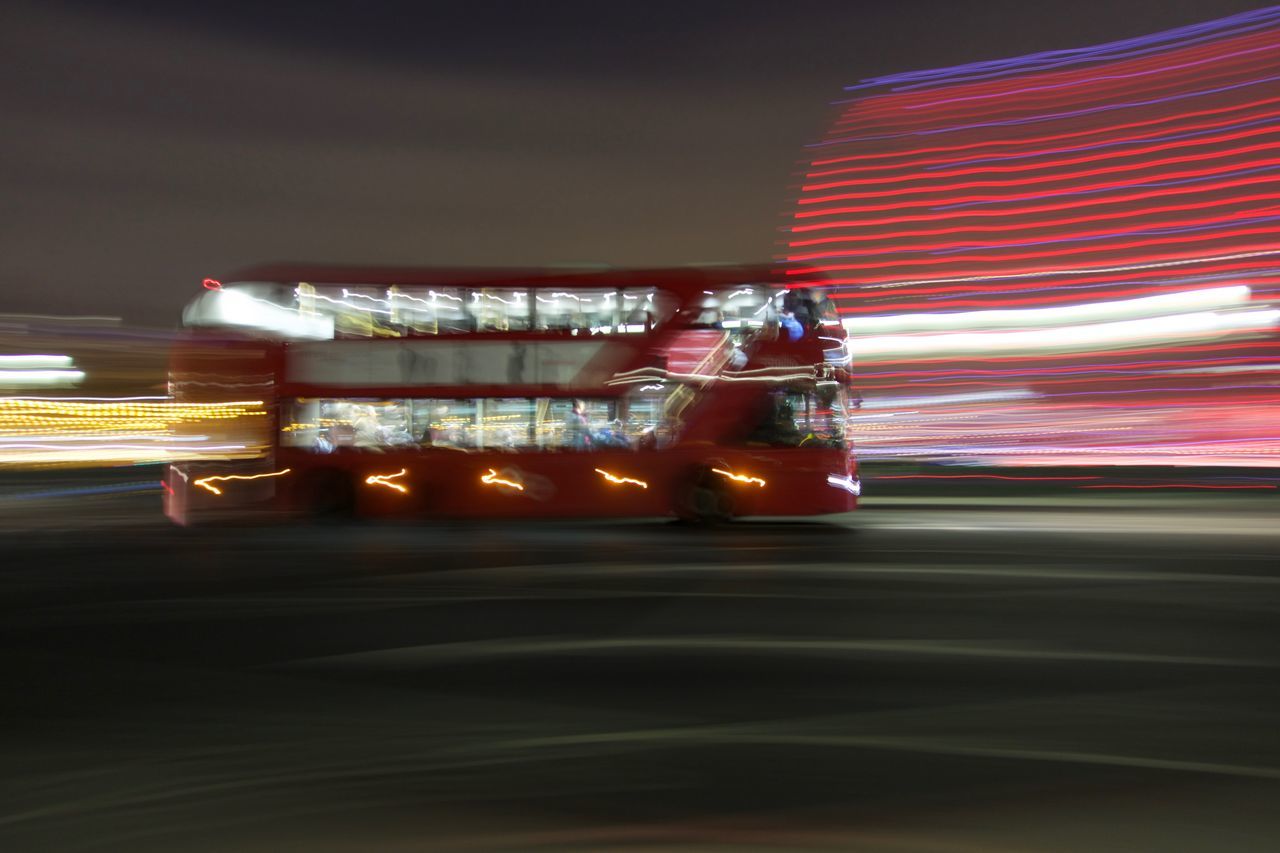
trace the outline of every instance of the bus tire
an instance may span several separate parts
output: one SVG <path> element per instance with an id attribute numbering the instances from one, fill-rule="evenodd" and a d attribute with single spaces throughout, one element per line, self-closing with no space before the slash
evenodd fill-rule
<path id="1" fill-rule="evenodd" d="M 676 500 L 676 515 L 681 521 L 706 526 L 721 524 L 731 521 L 734 515 L 734 508 L 733 496 L 722 479 L 713 473 L 710 466 L 700 466 L 691 473 Z"/>
<path id="2" fill-rule="evenodd" d="M 331 519 L 352 517 L 355 513 L 356 495 L 351 475 L 344 470 L 333 468 L 322 468 L 310 472 L 299 481 L 295 495 L 295 504 L 307 517 Z"/>

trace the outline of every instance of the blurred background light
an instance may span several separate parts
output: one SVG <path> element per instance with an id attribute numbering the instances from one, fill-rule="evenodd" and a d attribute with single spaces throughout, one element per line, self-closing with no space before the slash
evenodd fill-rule
<path id="1" fill-rule="evenodd" d="M 828 133 L 810 146 L 781 256 L 797 286 L 826 285 L 849 336 L 846 346 L 869 413 L 852 421 L 863 459 L 1004 465 L 1276 465 L 1280 441 L 1279 241 L 1280 193 L 1280 6 L 1163 32 L 1099 45 L 864 79 L 835 103 Z"/>

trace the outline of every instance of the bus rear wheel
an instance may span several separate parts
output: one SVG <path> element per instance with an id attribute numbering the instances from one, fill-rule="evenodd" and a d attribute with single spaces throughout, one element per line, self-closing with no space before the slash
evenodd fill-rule
<path id="1" fill-rule="evenodd" d="M 708 526 L 726 523 L 732 520 L 735 510 L 733 498 L 722 478 L 716 476 L 708 466 L 695 469 L 677 497 L 676 506 L 676 515 L 683 522 Z"/>
<path id="2" fill-rule="evenodd" d="M 326 518 L 330 519 L 350 517 L 355 514 L 355 491 L 351 476 L 348 472 L 331 468 L 313 470 L 299 480 L 294 503 L 305 515 L 315 518 Z"/>

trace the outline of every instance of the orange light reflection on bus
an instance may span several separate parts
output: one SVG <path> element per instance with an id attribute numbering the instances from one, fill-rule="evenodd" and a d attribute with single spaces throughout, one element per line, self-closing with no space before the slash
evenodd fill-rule
<path id="1" fill-rule="evenodd" d="M 593 469 L 602 476 L 607 481 L 614 484 L 630 484 L 638 486 L 644 489 L 649 488 L 646 482 L 631 478 L 616 475 L 599 468 Z"/>
<path id="2" fill-rule="evenodd" d="M 236 475 L 208 476 L 195 480 L 193 484 L 211 492 L 216 495 L 220 495 L 224 492 L 216 486 L 212 485 L 213 481 L 221 482 L 237 480 L 243 481 L 277 477 L 290 473 L 291 469 L 287 468 L 280 471 L 251 475 Z"/>
<path id="3" fill-rule="evenodd" d="M 393 474 L 376 474 L 366 477 L 365 483 L 369 485 L 380 486 L 384 486 L 388 488 L 399 492 L 402 494 L 407 494 L 409 490 L 405 485 L 391 481 L 397 478 L 407 475 L 407 469 L 403 467 L 400 471 Z"/>
<path id="4" fill-rule="evenodd" d="M 762 488 L 766 485 L 766 481 L 761 478 L 738 474 L 725 470 L 717 468 L 711 468 L 713 472 L 721 475 L 733 481 L 748 484 L 755 484 Z"/>
<path id="5" fill-rule="evenodd" d="M 489 469 L 487 474 L 481 475 L 482 482 L 489 485 L 495 485 L 509 487 L 520 491 L 524 491 L 524 487 L 522 484 L 500 478 L 498 472 L 493 469 Z"/>

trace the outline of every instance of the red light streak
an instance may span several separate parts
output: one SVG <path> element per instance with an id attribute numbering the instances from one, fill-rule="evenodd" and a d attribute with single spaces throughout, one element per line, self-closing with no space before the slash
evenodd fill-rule
<path id="1" fill-rule="evenodd" d="M 828 141 L 845 141 L 848 124 L 860 118 L 858 128 L 861 132 L 890 130 L 900 132 L 923 128 L 934 129 L 938 124 L 973 118 L 990 119 L 1034 111 L 1049 112 L 1081 103 L 1080 94 L 1087 95 L 1089 104 L 1101 104 L 1105 107 L 1120 108 L 1146 105 L 1124 103 L 1125 99 L 1153 99 L 1171 93 L 1174 99 L 1186 98 L 1223 85 L 1249 85 L 1257 75 L 1271 70 L 1270 56 L 1275 50 L 1275 44 L 1264 43 L 1246 47 L 1240 54 L 1247 57 L 1244 62 L 1232 63 L 1235 58 L 1224 50 L 1217 55 L 1226 67 L 1193 74 L 1165 74 L 1151 85 L 1115 84 L 1093 77 L 1096 85 L 1086 93 L 1056 92 L 1031 93 L 1016 91 L 1011 85 L 999 92 L 1007 103 L 997 103 L 985 108 L 960 103 L 938 104 L 925 112 L 921 106 L 905 105 L 898 109 L 886 108 L 888 97 L 883 96 L 879 104 L 872 106 L 869 99 L 859 101 L 846 110 L 826 137 Z M 894 100 L 906 99 L 913 96 L 899 94 Z M 847 141 L 867 141 L 864 135 Z M 953 129 L 944 124 L 942 130 Z"/>
<path id="2" fill-rule="evenodd" d="M 1022 269 L 995 271 L 978 269 L 953 271 L 946 277 L 908 281 L 902 281 L 901 276 L 882 276 L 853 279 L 833 279 L 826 282 L 828 286 L 843 284 L 872 285 L 884 283 L 897 287 L 910 285 L 961 282 L 967 279 L 993 282 L 1022 277 L 1052 277 L 1067 281 L 1069 276 L 1077 273 L 1100 272 L 1140 272 L 1145 269 L 1154 269 L 1180 267 L 1224 259 L 1223 256 L 1205 257 L 1200 253 L 1192 252 L 1159 256 L 1147 260 L 1142 264 L 1133 264 L 1110 267 L 1087 267 L 1071 268 L 1035 267 Z M 1232 257 L 1247 255 L 1267 256 L 1280 254 L 1280 244 L 1260 244 L 1249 246 L 1233 247 Z M 816 271 L 840 271 L 846 268 L 840 265 L 829 265 Z"/>
<path id="3" fill-rule="evenodd" d="M 1274 32 L 1263 32 L 1239 39 L 1166 54 L 1162 57 L 1144 60 L 1139 64 L 1122 63 L 1109 67 L 1105 75 L 1098 75 L 1089 70 L 1043 75 L 1045 80 L 1058 79 L 1054 89 L 1027 90 L 1024 81 L 1014 80 L 998 87 L 988 84 L 955 87 L 953 97 L 930 102 L 925 98 L 940 91 L 915 95 L 889 95 L 858 102 L 853 114 L 868 124 L 878 118 L 892 121 L 894 127 L 915 127 L 925 122 L 933 122 L 976 113 L 971 100 L 996 98 L 1017 104 L 1017 109 L 1052 109 L 1078 100 L 1079 93 L 1061 90 L 1068 87 L 1093 84 L 1092 96 L 1097 99 L 1134 97 L 1181 87 L 1190 83 L 1204 84 L 1256 73 L 1270 65 L 1270 56 L 1256 57 L 1273 52 L 1277 45 Z M 1175 74 L 1169 74 L 1167 62 L 1174 59 L 1174 64 L 1191 56 L 1193 67 L 1227 59 L 1232 63 L 1224 69 L 1215 69 L 1208 73 L 1187 73 L 1183 67 Z M 1160 80 L 1118 82 L 1114 79 L 1128 70 L 1139 70 L 1143 75 L 1160 71 Z M 981 115 L 1002 115 L 1015 109 L 981 111 Z M 905 120 L 912 115 L 920 117 L 914 121 Z M 1249 57 L 1244 62 L 1235 62 L 1242 57 Z"/>
<path id="4" fill-rule="evenodd" d="M 942 258 L 917 258 L 862 264 L 819 265 L 817 271 L 845 271 L 887 269 L 906 269 L 943 266 L 959 262 L 965 263 L 989 261 L 996 262 L 1019 261 L 1045 258 L 1077 256 L 1084 258 L 1088 256 L 1155 246 L 1176 246 L 1194 243 L 1219 242 L 1232 238 L 1276 233 L 1277 225 L 1273 223 L 1263 226 L 1204 234 L 1174 235 L 1117 243 L 1092 244 L 1086 247 L 1047 250 L 1000 255 L 978 254 L 957 254 Z M 1156 261 L 1184 257 L 1188 255 L 1148 255 L 1136 257 L 1131 260 Z M 1258 246 L 1244 246 L 1239 251 L 1251 251 Z M 1127 258 L 1111 258 L 1114 263 L 1122 263 Z M 1277 244 L 1266 244 L 1269 249 Z"/>
<path id="5" fill-rule="evenodd" d="M 971 247 L 994 250 L 1017 247 L 1027 245 L 1027 241 L 979 241 L 970 239 L 922 246 L 891 246 L 864 253 L 844 251 L 815 253 L 789 256 L 791 261 L 810 261 L 859 255 L 874 255 L 928 251 L 933 252 Z M 1143 230 L 1185 228 L 1206 225 L 1217 225 L 1280 213 L 1280 205 L 1236 211 L 1230 215 L 1176 220 L 1143 221 Z M 1132 234 L 1132 229 L 1107 228 L 1098 230 L 1061 233 L 1049 232 L 1057 242 L 1063 243 L 1098 237 L 1124 237 Z M 953 253 L 952 259 L 963 256 Z M 962 231 L 965 229 L 948 229 L 952 231 Z"/>
<path id="6" fill-rule="evenodd" d="M 1041 220 L 1021 224 L 1005 225 L 984 222 L 939 229 L 893 232 L 860 236 L 845 235 L 789 241 L 791 247 L 870 241 L 882 241 L 890 238 L 927 237 L 946 234 L 965 233 L 987 234 L 992 233 L 1003 233 L 1119 219 L 1131 218 L 1133 214 L 1127 210 L 1093 215 Z M 1237 197 L 1190 204 L 1162 206 L 1151 210 L 1152 215 L 1194 210 L 1199 210 L 1257 201 L 1264 202 L 1273 202 L 1280 199 L 1280 194 L 1265 194 L 1253 196 Z M 808 231 L 820 226 L 794 226 L 792 232 Z M 1274 206 L 1255 209 L 1270 212 Z M 794 260 L 804 260 L 803 256 L 797 256 Z M 851 226 L 858 223 L 845 223 Z"/>
<path id="7" fill-rule="evenodd" d="M 919 474 L 917 475 L 880 475 L 868 478 L 875 481 L 888 480 L 937 480 L 986 479 L 1020 482 L 1044 482 L 1067 481 L 1073 482 L 1099 480 L 1102 476 L 1081 476 L 1077 477 L 1055 476 L 1040 477 L 1036 476 L 983 475 L 937 475 Z"/>
<path id="8" fill-rule="evenodd" d="M 1134 72 L 1161 72 L 1161 84 L 1170 76 L 1170 71 L 1183 71 L 1189 61 L 1231 59 L 1254 52 L 1254 48 L 1264 48 L 1277 37 L 1274 28 L 1265 28 L 1260 31 L 1231 35 L 1225 33 L 1211 40 L 1175 47 L 1146 56 L 1110 60 L 1098 70 L 1091 61 L 1084 68 L 1030 71 L 1004 78 L 974 81 L 958 81 L 921 91 L 897 92 L 866 96 L 853 102 L 856 107 L 874 109 L 881 106 L 901 105 L 904 110 L 926 108 L 937 101 L 938 92 L 951 92 L 956 96 L 977 95 L 1006 98 L 1015 94 L 1026 94 L 1025 85 L 1028 80 L 1057 84 L 1097 83 L 1103 81 L 1111 88 L 1123 88 L 1110 83 Z M 1201 74 L 1189 75 L 1202 80 Z"/>
<path id="9" fill-rule="evenodd" d="M 1034 212 L 1085 207 L 1162 197 L 1235 187 L 1271 183 L 1280 180 L 1280 176 L 1252 176 L 1218 183 L 1186 185 L 1119 196 L 1102 195 L 1091 199 L 1053 206 L 1046 205 L 1020 210 L 1019 213 Z M 951 207 L 982 202 L 1006 204 L 1036 200 L 1044 196 L 1038 192 L 1024 195 L 973 195 L 944 199 L 923 199 L 906 203 L 808 210 L 797 213 L 797 218 L 863 212 L 875 212 L 900 209 Z M 1240 168 L 1268 168 L 1280 165 L 1280 159 L 1232 164 L 1225 168 L 1181 172 L 1158 176 L 1161 180 L 1168 178 L 1206 176 Z M 1133 186 L 1133 182 L 1119 181 L 1072 188 L 1073 193 L 1100 190 L 1121 190 Z M 961 211 L 951 210 L 950 215 L 976 215 L 976 211 Z M 879 196 L 904 195 L 901 192 L 875 194 Z M 803 204 L 831 199 L 803 200 Z M 997 211 L 998 215 L 1008 215 L 1009 211 Z"/>
<path id="10" fill-rule="evenodd" d="M 1142 490 L 1157 489 L 1193 489 L 1216 490 L 1274 490 L 1278 487 L 1273 484 L 1253 484 L 1229 485 L 1179 483 L 1180 484 L 1152 484 L 1146 485 L 1112 484 L 1086 485 L 1076 487 L 1083 489 L 1138 489 Z"/>
<path id="11" fill-rule="evenodd" d="M 806 165 L 783 245 L 792 287 L 823 286 L 850 331 L 856 365 L 859 317 L 951 313 L 946 323 L 922 322 L 919 332 L 892 332 L 897 323 L 864 324 L 871 338 L 858 376 L 867 399 L 937 402 L 933 409 L 854 418 L 876 457 L 929 457 L 1032 464 L 1038 459 L 1139 460 L 1175 456 L 1183 464 L 1275 464 L 1276 366 L 1280 361 L 1273 309 L 1280 298 L 1280 228 L 1265 221 L 1280 214 L 1280 15 L 1242 32 L 1223 33 L 1211 23 L 1132 56 L 1109 59 L 1088 50 L 1056 56 L 1052 70 L 1018 59 L 992 65 L 1001 73 L 968 75 L 970 67 L 889 77 L 859 88 Z M 1152 343 L 1140 344 L 1097 330 L 1059 329 L 1037 346 L 1039 317 L 1001 317 L 996 330 L 972 311 L 1095 305 L 1125 298 L 1239 285 L 1250 288 L 1249 301 L 1148 327 L 1138 318 L 1114 318 L 1151 331 Z M 1030 351 L 983 354 L 971 332 L 990 333 L 993 346 L 1027 346 Z M 1096 325 L 1092 311 L 1062 313 L 1062 325 Z M 938 355 L 953 333 L 960 353 Z M 1164 328 L 1187 338 L 1156 336 Z M 926 80 L 893 90 L 902 80 Z M 1049 345 L 1073 348 L 1049 354 Z"/>
<path id="12" fill-rule="evenodd" d="M 203 287 L 210 290 L 222 290 L 222 284 L 220 281 L 210 278 L 205 278 L 202 283 Z"/>
<path id="13" fill-rule="evenodd" d="M 1166 191 L 1155 191 L 1083 201 L 1024 208 L 1018 211 L 1019 216 L 1030 213 L 1049 212 L 1156 198 L 1274 182 L 1280 178 L 1269 178 L 1259 179 L 1253 178 L 1187 187 L 1176 187 Z M 961 211 L 951 211 L 925 216 L 904 216 L 861 221 L 847 220 L 792 226 L 791 230 L 797 233 L 841 227 L 865 227 L 873 225 L 946 220 L 959 217 L 990 218 L 1007 217 L 1011 211 L 988 209 L 973 209 Z M 1239 203 L 1251 201 L 1273 201 L 1280 198 L 1280 194 L 1271 193 L 1232 198 L 1229 202 L 1215 202 L 1216 207 L 1226 203 Z M 803 211 L 796 214 L 797 219 L 831 214 L 835 211 Z M 853 213 L 873 208 L 849 208 L 839 212 Z M 1161 208 L 1163 211 L 1187 209 L 1179 206 Z M 1103 217 L 1083 217 L 1079 221 L 1089 221 Z M 1132 216 L 1132 212 L 1125 212 L 1120 216 Z"/>
<path id="14" fill-rule="evenodd" d="M 911 186 L 864 193 L 844 193 L 799 199 L 799 204 L 806 205 L 865 198 L 883 198 L 906 195 L 918 195 L 971 189 L 981 187 L 1025 187 L 1043 183 L 1055 183 L 1093 175 L 1142 170 L 1166 163 L 1219 159 L 1239 154 L 1276 150 L 1277 144 L 1271 143 L 1244 147 L 1226 152 L 1212 152 L 1204 156 L 1173 157 L 1168 160 L 1109 167 L 1063 174 L 1021 178 L 1002 181 L 977 181 L 916 187 Z M 1280 159 L 1246 161 L 1242 163 L 1234 162 L 1211 168 L 1164 173 L 1157 176 L 1139 176 L 1123 180 L 1089 184 L 1071 188 L 1073 193 L 1079 193 L 1131 187 L 1158 176 L 1161 181 L 1192 177 L 1202 177 L 1253 168 L 1266 168 L 1280 165 Z M 981 201 L 1019 201 L 1041 197 L 1041 192 L 1028 195 L 981 195 L 945 199 L 945 206 Z M 912 202 L 917 205 L 940 206 L 940 200 L 929 199 Z"/>
<path id="15" fill-rule="evenodd" d="M 1175 115 L 1084 130 L 1021 139 L 989 140 L 957 145 L 929 147 L 903 152 L 879 152 L 812 160 L 811 166 L 831 165 L 836 163 L 906 157 L 922 154 L 965 151 L 996 146 L 1019 146 L 1108 134 L 1116 131 L 1171 123 L 1190 118 L 1235 112 L 1280 102 L 1280 96 Z M 1175 132 L 1199 129 L 1206 126 L 1174 127 Z M 893 168 L 907 168 L 921 163 L 909 162 Z M 822 176 L 830 172 L 811 172 L 810 176 Z M 1167 127 L 1151 135 L 1170 132 Z M 946 162 L 940 159 L 924 163 Z"/>
<path id="16" fill-rule="evenodd" d="M 1279 133 L 1280 127 L 1262 127 L 1219 136 L 1179 140 L 1165 144 L 1124 150 L 1103 155 L 1093 155 L 1013 166 L 984 166 L 952 171 L 932 171 L 910 177 L 949 178 L 975 174 L 1008 173 L 1031 171 L 1124 158 L 1156 152 Z M 1140 162 L 1003 182 L 974 182 L 954 184 L 941 184 L 927 190 L 962 189 L 977 186 L 1017 186 L 1036 183 L 1053 182 L 1097 175 L 1147 169 L 1163 165 L 1231 157 L 1250 152 L 1276 148 L 1279 142 L 1254 145 Z M 809 192 L 846 186 L 891 185 L 902 183 L 903 177 L 872 179 L 855 179 L 805 185 L 801 191 Z M 872 195 L 837 195 L 799 201 L 801 204 L 818 203 L 823 200 L 865 197 L 877 197 Z M 893 192 L 925 192 L 923 188 L 900 188 Z M 888 191 L 877 195 L 891 195 Z"/>

